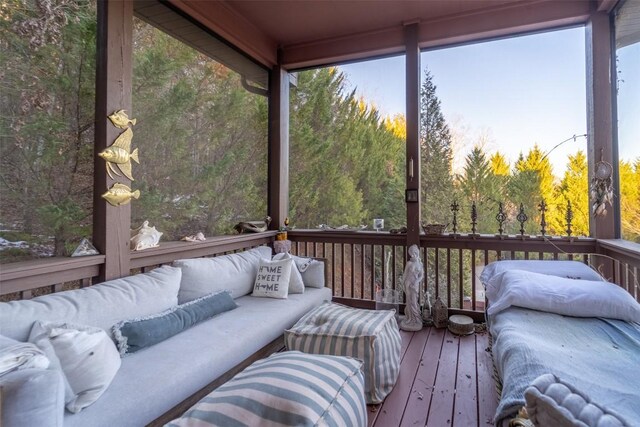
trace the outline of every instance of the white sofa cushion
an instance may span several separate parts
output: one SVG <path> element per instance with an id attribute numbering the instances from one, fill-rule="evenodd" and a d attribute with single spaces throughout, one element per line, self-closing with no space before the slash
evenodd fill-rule
<path id="1" fill-rule="evenodd" d="M 271 247 L 262 246 L 239 253 L 209 258 L 182 259 L 174 261 L 173 265 L 182 269 L 182 277 L 178 299 L 181 304 L 218 291 L 228 290 L 234 299 L 248 294 L 252 291 L 258 268 L 258 264 L 261 259 L 271 259 Z"/>
<path id="2" fill-rule="evenodd" d="M 52 364 L 60 367 L 67 385 L 65 392 L 66 409 L 75 414 L 98 400 L 108 387 L 121 365 L 120 355 L 113 341 L 109 338 L 104 330 L 95 327 L 63 323 L 45 323 L 36 321 L 31 332 L 30 340 L 40 347 L 52 361 Z"/>
<path id="3" fill-rule="evenodd" d="M 108 390 L 98 401 L 78 414 L 65 413 L 65 427 L 105 426 L 134 427 L 146 425 L 275 339 L 282 336 L 284 330 L 291 327 L 297 320 L 314 307 L 331 298 L 331 289 L 309 289 L 303 294 L 290 295 L 288 299 L 255 298 L 248 296 L 237 299 L 238 308 L 221 314 L 151 347 L 135 353 L 122 359 L 122 366 Z M 144 404 L 140 405 L 140 396 L 144 396 Z"/>
<path id="4" fill-rule="evenodd" d="M 177 296 L 180 285 L 181 272 L 178 268 L 163 266 L 148 273 L 135 275 L 109 281 L 82 289 L 61 292 L 32 299 L 0 303 L 0 323 L 3 335 L 21 341 L 27 341 L 35 319 L 45 322 L 71 322 L 101 328 L 112 338 L 111 326 L 122 320 L 154 314 L 166 310 L 177 304 Z"/>

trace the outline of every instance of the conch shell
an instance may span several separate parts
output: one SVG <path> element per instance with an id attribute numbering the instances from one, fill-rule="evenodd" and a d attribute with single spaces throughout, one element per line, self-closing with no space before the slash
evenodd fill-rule
<path id="1" fill-rule="evenodd" d="M 134 230 L 131 230 L 132 234 L 130 241 L 130 249 L 134 251 L 138 251 L 159 246 L 159 241 L 163 233 L 156 230 L 155 226 L 153 227 L 149 227 L 149 221 L 144 221 L 140 227 Z"/>
<path id="2" fill-rule="evenodd" d="M 194 235 L 185 236 L 180 240 L 190 242 L 202 241 L 206 241 L 206 239 L 203 233 L 201 232 L 199 232 Z"/>

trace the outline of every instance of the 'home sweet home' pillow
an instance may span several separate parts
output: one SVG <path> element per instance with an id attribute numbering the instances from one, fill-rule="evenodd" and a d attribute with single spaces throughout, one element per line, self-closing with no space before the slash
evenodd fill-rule
<path id="1" fill-rule="evenodd" d="M 277 260 L 273 261 L 264 259 L 260 261 L 252 295 L 256 297 L 268 297 L 273 298 L 286 299 L 288 295 L 288 289 L 293 260 L 289 259 Z"/>

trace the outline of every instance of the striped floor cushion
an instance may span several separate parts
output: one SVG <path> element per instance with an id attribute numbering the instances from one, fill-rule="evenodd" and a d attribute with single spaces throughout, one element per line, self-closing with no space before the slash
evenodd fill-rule
<path id="1" fill-rule="evenodd" d="M 364 399 L 364 381 L 361 371 L 361 361 L 352 358 L 333 356 L 313 355 L 293 351 L 278 353 L 254 363 L 225 384 L 212 392 L 189 410 L 180 418 L 171 422 L 167 426 L 222 426 L 226 427 L 245 426 L 346 426 L 363 427 L 367 425 L 366 405 Z"/>
<path id="2" fill-rule="evenodd" d="M 394 311 L 354 309 L 337 304 L 325 303 L 305 315 L 289 330 L 285 331 L 285 343 L 288 350 L 295 350 L 313 354 L 349 356 L 363 361 L 363 370 L 365 381 L 365 395 L 367 403 L 380 403 L 392 389 L 398 377 L 400 366 L 401 339 Z"/>

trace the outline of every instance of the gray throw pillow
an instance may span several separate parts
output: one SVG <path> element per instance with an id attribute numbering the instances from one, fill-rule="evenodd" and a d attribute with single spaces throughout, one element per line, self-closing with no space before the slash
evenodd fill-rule
<path id="1" fill-rule="evenodd" d="M 163 341 L 203 321 L 230 310 L 235 309 L 237 305 L 227 290 L 204 296 L 161 313 L 146 317 L 122 321 L 114 325 L 112 329 L 121 356 L 135 352 Z"/>

